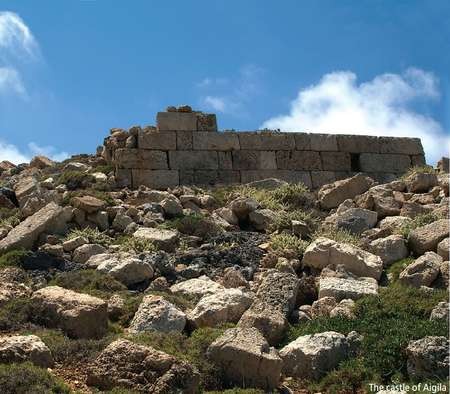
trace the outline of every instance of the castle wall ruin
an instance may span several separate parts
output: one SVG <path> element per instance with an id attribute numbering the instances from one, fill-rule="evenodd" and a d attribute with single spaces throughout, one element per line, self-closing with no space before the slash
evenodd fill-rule
<path id="1" fill-rule="evenodd" d="M 116 179 L 121 186 L 136 188 L 142 185 L 160 189 L 182 185 L 208 185 L 246 183 L 267 178 L 277 178 L 292 182 L 301 182 L 311 188 L 317 188 L 327 183 L 350 176 L 358 172 L 366 173 L 381 182 L 399 176 L 412 166 L 425 164 L 424 152 L 420 139 L 355 135 L 339 135 L 296 132 L 260 131 L 253 132 L 217 131 L 216 115 L 191 111 L 189 107 L 171 108 L 167 112 L 158 112 L 156 127 L 132 127 L 128 130 L 112 129 L 111 134 L 104 142 L 103 155 L 108 162 L 114 165 Z"/>

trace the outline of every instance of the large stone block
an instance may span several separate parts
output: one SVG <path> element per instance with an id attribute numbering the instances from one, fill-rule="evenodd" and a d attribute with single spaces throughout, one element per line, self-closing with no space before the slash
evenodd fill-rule
<path id="1" fill-rule="evenodd" d="M 345 152 L 321 152 L 320 155 L 322 160 L 322 164 L 323 170 L 332 171 L 351 171 L 351 158 L 349 153 Z"/>
<path id="2" fill-rule="evenodd" d="M 132 185 L 132 170 L 130 169 L 124 169 L 116 168 L 115 173 L 116 183 L 118 187 L 131 187 Z"/>
<path id="3" fill-rule="evenodd" d="M 174 187 L 179 185 L 179 175 L 178 171 L 174 170 L 154 170 L 132 169 L 133 188 L 137 188 L 142 185 L 153 188 L 158 189 L 166 189 L 169 187 Z"/>
<path id="4" fill-rule="evenodd" d="M 233 169 L 238 170 L 256 170 L 260 169 L 265 170 L 271 170 L 277 168 L 275 152 L 271 151 L 260 151 L 243 150 L 239 151 L 232 151 L 233 159 Z"/>
<path id="5" fill-rule="evenodd" d="M 322 168 L 320 155 L 318 152 L 310 151 L 277 151 L 276 156 L 278 169 L 293 170 L 321 170 Z"/>
<path id="6" fill-rule="evenodd" d="M 412 155 L 411 158 L 411 162 L 412 166 L 421 166 L 426 165 L 426 163 L 424 155 Z"/>
<path id="7" fill-rule="evenodd" d="M 117 149 L 115 152 L 115 161 L 116 165 L 120 168 L 133 169 L 168 169 L 167 154 L 166 152 L 161 151 L 138 149 Z"/>
<path id="8" fill-rule="evenodd" d="M 206 169 L 210 169 L 214 170 L 218 169 L 218 155 L 216 151 L 170 151 L 169 154 L 169 161 L 171 169 L 193 169 L 197 170 Z"/>
<path id="9" fill-rule="evenodd" d="M 218 152 L 219 165 L 219 169 L 230 170 L 234 169 L 233 168 L 232 152 Z"/>
<path id="10" fill-rule="evenodd" d="M 177 150 L 177 138 L 176 133 L 171 131 L 167 132 L 142 132 L 138 134 L 138 149 L 165 150 Z"/>
<path id="11" fill-rule="evenodd" d="M 355 135 L 336 135 L 339 151 L 345 152 L 358 153 L 379 153 L 380 147 L 378 137 L 373 136 Z"/>
<path id="12" fill-rule="evenodd" d="M 312 186 L 311 177 L 309 172 L 305 171 L 276 170 L 241 170 L 241 183 L 248 183 L 252 182 L 271 178 L 275 178 L 286 181 L 292 183 L 302 183 L 309 188 L 313 187 Z"/>
<path id="13" fill-rule="evenodd" d="M 197 117 L 196 113 L 172 112 L 157 112 L 157 129 L 160 131 L 197 131 Z"/>
<path id="14" fill-rule="evenodd" d="M 311 143 L 310 134 L 306 133 L 294 133 L 295 144 L 295 148 L 298 150 L 311 150 Z"/>
<path id="15" fill-rule="evenodd" d="M 238 135 L 236 133 L 228 132 L 220 132 L 215 133 L 211 132 L 198 132 L 193 134 L 193 150 L 209 150 L 224 151 L 239 150 L 240 148 Z"/>
<path id="16" fill-rule="evenodd" d="M 295 139 L 293 134 L 289 133 L 263 132 L 242 132 L 238 133 L 240 144 L 240 148 L 243 150 L 291 150 L 295 149 Z"/>
<path id="17" fill-rule="evenodd" d="M 211 114 L 197 113 L 197 127 L 198 131 L 217 132 L 217 123 L 216 116 L 215 114 Z"/>
<path id="18" fill-rule="evenodd" d="M 312 188 L 316 189 L 321 187 L 326 184 L 329 184 L 337 180 L 335 172 L 331 171 L 311 171 Z"/>
<path id="19" fill-rule="evenodd" d="M 359 160 L 360 170 L 364 172 L 390 172 L 399 173 L 404 172 L 411 167 L 411 161 L 409 155 L 397 154 L 382 154 L 366 153 L 362 153 Z"/>
<path id="20" fill-rule="evenodd" d="M 424 153 L 422 145 L 420 139 L 416 138 L 410 138 L 388 137 L 379 137 L 380 149 L 380 153 L 390 153 L 412 155 L 423 155 Z"/>
<path id="21" fill-rule="evenodd" d="M 337 142 L 336 135 L 326 134 L 315 134 L 313 132 L 310 136 L 310 140 L 311 150 L 318 151 L 338 151 L 338 147 Z"/>
<path id="22" fill-rule="evenodd" d="M 240 172 L 231 170 L 198 170 L 194 172 L 193 179 L 193 183 L 199 185 L 204 185 L 227 184 L 233 184 L 240 183 Z"/>
<path id="23" fill-rule="evenodd" d="M 193 148 L 193 132 L 189 131 L 177 131 L 176 133 L 177 137 L 176 148 L 178 150 L 192 150 Z"/>

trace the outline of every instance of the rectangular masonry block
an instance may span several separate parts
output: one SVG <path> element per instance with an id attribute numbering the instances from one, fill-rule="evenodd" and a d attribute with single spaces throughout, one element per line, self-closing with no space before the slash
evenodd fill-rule
<path id="1" fill-rule="evenodd" d="M 345 152 L 356 153 L 379 153 L 380 148 L 379 143 L 378 137 L 374 136 L 354 135 L 336 135 L 339 151 Z"/>
<path id="2" fill-rule="evenodd" d="M 198 113 L 197 116 L 197 131 L 217 132 L 217 124 L 216 115 L 214 114 L 208 114 Z"/>
<path id="3" fill-rule="evenodd" d="M 132 169 L 133 184 L 133 188 L 137 188 L 142 185 L 152 188 L 159 189 L 166 189 L 170 187 L 175 187 L 179 185 L 179 175 L 178 171 L 174 170 L 152 170 Z"/>
<path id="4" fill-rule="evenodd" d="M 265 179 L 271 178 L 275 178 L 283 180 L 292 183 L 302 183 L 309 188 L 312 188 L 311 176 L 309 172 L 303 171 L 277 170 L 242 170 L 241 173 L 241 181 L 243 184 Z"/>
<path id="5" fill-rule="evenodd" d="M 238 135 L 239 135 L 240 149 L 243 150 L 291 150 L 295 149 L 295 140 L 294 136 L 290 133 L 284 133 L 256 132 L 239 132 Z"/>
<path id="6" fill-rule="evenodd" d="M 310 140 L 311 150 L 316 151 L 337 151 L 338 149 L 336 135 L 326 134 L 318 134 L 310 133 Z"/>
<path id="7" fill-rule="evenodd" d="M 322 164 L 323 170 L 328 171 L 351 171 L 351 158 L 350 153 L 346 152 L 321 152 L 320 155 L 322 160 Z"/>
<path id="8" fill-rule="evenodd" d="M 312 171 L 311 173 L 312 187 L 315 189 L 322 187 L 323 185 L 332 183 L 336 180 L 336 176 L 335 172 L 331 171 Z"/>
<path id="9" fill-rule="evenodd" d="M 194 170 L 179 170 L 179 177 L 180 185 L 192 185 L 195 183 L 194 180 Z"/>
<path id="10" fill-rule="evenodd" d="M 151 132 L 140 132 L 138 135 L 138 149 L 161 150 L 177 150 L 177 140 L 176 133 L 171 131 L 167 132 L 158 132 L 155 131 Z"/>
<path id="11" fill-rule="evenodd" d="M 172 112 L 157 112 L 157 129 L 160 131 L 197 131 L 197 117 L 196 113 Z"/>
<path id="12" fill-rule="evenodd" d="M 176 150 L 192 150 L 193 148 L 193 134 L 195 134 L 191 131 L 177 131 L 176 134 L 177 138 L 176 143 Z"/>
<path id="13" fill-rule="evenodd" d="M 322 168 L 321 160 L 319 152 L 309 151 L 277 151 L 276 153 L 277 165 L 278 169 L 295 170 L 321 170 Z"/>
<path id="14" fill-rule="evenodd" d="M 218 152 L 219 165 L 219 169 L 230 170 L 234 169 L 233 168 L 232 152 Z"/>
<path id="15" fill-rule="evenodd" d="M 298 150 L 311 150 L 311 143 L 310 134 L 306 133 L 293 133 L 295 141 L 295 149 Z"/>
<path id="16" fill-rule="evenodd" d="M 130 169 L 122 169 L 118 168 L 115 172 L 116 183 L 118 187 L 131 187 L 132 185 L 132 170 Z"/>
<path id="17" fill-rule="evenodd" d="M 406 154 L 409 155 L 423 155 L 424 153 L 422 145 L 420 139 L 416 138 L 412 138 L 384 137 L 379 137 L 380 149 L 380 153 Z"/>
<path id="18" fill-rule="evenodd" d="M 169 163 L 171 169 L 194 169 L 198 170 L 203 169 L 218 169 L 218 155 L 216 151 L 197 151 L 194 150 L 190 151 L 169 151 Z"/>
<path id="19" fill-rule="evenodd" d="M 199 185 L 208 185 L 229 184 L 233 184 L 240 183 L 240 171 L 222 170 L 217 171 L 213 170 L 199 170 L 194 172 L 194 184 Z"/>
<path id="20" fill-rule="evenodd" d="M 115 151 L 115 163 L 118 168 L 125 168 L 132 169 L 130 168 L 147 169 L 168 169 L 167 153 L 163 151 L 152 150 L 136 149 L 130 149 L 122 148 Z"/>
<path id="21" fill-rule="evenodd" d="M 236 133 L 228 132 L 219 132 L 215 133 L 209 132 L 197 132 L 193 134 L 193 146 L 194 150 L 209 150 L 224 151 L 239 150 L 240 148 L 238 135 Z"/>
<path id="22" fill-rule="evenodd" d="M 275 169 L 277 168 L 276 161 L 276 157 L 275 152 L 271 151 L 257 151 L 243 150 L 239 151 L 232 151 L 233 163 L 233 170 L 242 170 Z"/>
<path id="23" fill-rule="evenodd" d="M 422 166 L 426 164 L 425 158 L 424 155 L 412 155 L 411 158 L 411 162 L 412 166 Z"/>
<path id="24" fill-rule="evenodd" d="M 411 161 L 409 155 L 393 154 L 384 154 L 362 153 L 359 160 L 360 170 L 364 172 L 373 172 L 402 173 L 411 167 Z"/>

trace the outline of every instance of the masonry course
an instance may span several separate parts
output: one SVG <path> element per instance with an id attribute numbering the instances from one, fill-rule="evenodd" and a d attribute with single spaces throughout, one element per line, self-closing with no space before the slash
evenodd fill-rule
<path id="1" fill-rule="evenodd" d="M 399 176 L 412 166 L 426 164 L 421 139 L 400 137 L 381 137 L 357 135 L 343 135 L 270 131 L 230 131 L 218 132 L 216 115 L 196 112 L 185 106 L 180 111 L 158 112 L 156 126 L 141 127 L 135 126 L 128 130 L 112 129 L 111 135 L 104 140 L 103 155 L 108 162 L 114 165 L 117 182 L 124 187 L 137 188 L 142 185 L 160 189 L 182 185 L 208 185 L 246 183 L 267 178 L 277 178 L 291 182 L 302 182 L 310 188 L 318 188 L 324 184 L 348 177 L 361 171 L 380 181 L 386 181 Z"/>

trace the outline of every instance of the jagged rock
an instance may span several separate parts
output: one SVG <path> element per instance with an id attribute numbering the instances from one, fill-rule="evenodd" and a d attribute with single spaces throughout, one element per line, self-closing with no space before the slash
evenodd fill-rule
<path id="1" fill-rule="evenodd" d="M 28 217 L 22 222 L 11 230 L 5 238 L 0 241 L 0 251 L 8 251 L 14 249 L 18 249 L 22 248 L 27 249 L 31 249 L 41 234 L 45 232 L 51 233 L 63 231 L 65 228 L 66 224 L 70 219 L 66 210 L 55 203 L 51 202 L 34 214 Z"/>
<path id="2" fill-rule="evenodd" d="M 146 331 L 168 332 L 175 331 L 180 332 L 184 329 L 186 322 L 186 315 L 172 304 L 160 296 L 149 295 L 144 297 L 139 307 L 130 324 L 129 331 L 135 333 Z"/>
<path id="3" fill-rule="evenodd" d="M 170 230 L 163 229 L 149 228 L 141 227 L 134 232 L 133 236 L 137 238 L 142 238 L 150 241 L 156 245 L 159 248 L 167 252 L 173 252 L 175 249 L 179 241 L 179 236 L 178 232 Z"/>
<path id="4" fill-rule="evenodd" d="M 311 318 L 316 318 L 325 316 L 329 316 L 331 311 L 335 308 L 338 304 L 335 298 L 327 296 L 328 297 L 323 297 L 313 302 L 310 309 L 310 314 Z"/>
<path id="5" fill-rule="evenodd" d="M 235 267 L 229 267 L 224 270 L 224 274 L 222 279 L 221 281 L 222 285 L 226 288 L 237 288 L 242 287 L 246 288 L 250 287 L 248 282 L 239 270 L 234 268 Z"/>
<path id="6" fill-rule="evenodd" d="M 354 311 L 355 303 L 353 300 L 349 299 L 343 299 L 345 300 L 341 300 L 339 304 L 334 308 L 330 311 L 330 317 L 342 317 L 348 319 L 354 319 L 355 317 Z"/>
<path id="7" fill-rule="evenodd" d="M 346 336 L 337 332 L 329 331 L 311 335 L 307 335 L 299 337 L 294 341 L 283 347 L 280 351 L 280 356 L 283 361 L 283 373 L 288 376 L 306 379 L 319 379 L 327 372 L 337 367 L 340 362 L 348 358 L 353 356 L 362 338 L 360 335 L 353 331 Z"/>
<path id="8" fill-rule="evenodd" d="M 216 214 L 223 219 L 229 224 L 234 226 L 238 225 L 239 221 L 238 217 L 237 217 L 231 209 L 226 207 L 222 207 L 214 211 L 215 215 Z"/>
<path id="9" fill-rule="evenodd" d="M 449 260 L 450 240 L 448 237 L 438 243 L 437 250 L 437 254 L 441 256 L 445 262 Z"/>
<path id="10" fill-rule="evenodd" d="M 43 324 L 49 327 L 56 327 L 62 329 L 68 336 L 76 338 L 98 338 L 105 334 L 107 329 L 107 304 L 101 299 L 85 294 L 78 293 L 73 291 L 56 286 L 48 286 L 33 293 L 32 299 L 34 307 L 34 316 Z"/>
<path id="11" fill-rule="evenodd" d="M 256 210 L 259 206 L 258 202 L 253 199 L 245 197 L 240 197 L 230 202 L 230 208 L 239 220 L 243 220 L 247 218 L 250 213 Z"/>
<path id="12" fill-rule="evenodd" d="M 389 216 L 384 218 L 378 222 L 377 227 L 388 232 L 389 233 L 385 235 L 389 235 L 391 234 L 396 230 L 401 228 L 402 227 L 411 223 L 411 219 L 407 217 L 401 216 Z"/>
<path id="13" fill-rule="evenodd" d="M 187 280 L 176 284 L 172 285 L 170 289 L 172 293 L 177 294 L 185 295 L 189 297 L 202 297 L 206 295 L 214 294 L 220 291 L 224 290 L 224 287 L 220 284 L 212 280 L 206 276 L 200 276 L 202 277 Z"/>
<path id="14" fill-rule="evenodd" d="M 410 378 L 421 379 L 443 379 L 448 377 L 449 365 L 449 356 L 448 351 L 449 345 L 449 341 L 446 337 L 432 336 L 428 336 L 421 339 L 409 342 L 407 349 L 406 347 L 407 361 L 407 368 Z"/>
<path id="15" fill-rule="evenodd" d="M 354 234 L 360 234 L 365 231 L 372 228 L 376 225 L 378 216 L 376 212 L 361 208 L 348 208 L 342 212 L 329 216 L 325 221 L 325 223 L 333 225 L 340 229 L 348 231 Z"/>
<path id="16" fill-rule="evenodd" d="M 10 336 L 0 336 L 0 363 L 15 363 L 26 362 L 28 361 L 40 367 L 45 368 L 53 367 L 54 362 L 50 350 L 38 336 L 34 335 L 14 335 Z"/>
<path id="17" fill-rule="evenodd" d="M 31 296 L 31 290 L 29 287 L 22 283 L 4 281 L 3 278 L 0 281 L 0 307 L 10 300 L 25 297 Z"/>
<path id="18" fill-rule="evenodd" d="M 338 207 L 341 203 L 347 199 L 352 199 L 356 196 L 365 192 L 370 188 L 373 183 L 372 179 L 361 174 L 358 174 L 353 177 L 344 180 L 340 180 L 333 183 L 325 185 L 319 190 L 318 195 L 319 201 L 323 209 L 329 209 Z"/>
<path id="19" fill-rule="evenodd" d="M 430 173 L 413 173 L 405 179 L 405 181 L 408 192 L 417 193 L 421 193 L 426 192 L 438 184 L 438 179 L 436 174 Z"/>
<path id="20" fill-rule="evenodd" d="M 108 300 L 107 310 L 108 316 L 111 320 L 116 320 L 123 314 L 125 309 L 125 299 L 121 296 L 118 294 L 113 294 Z"/>
<path id="21" fill-rule="evenodd" d="M 375 240 L 370 243 L 370 249 L 372 253 L 378 256 L 382 259 L 384 267 L 386 267 L 397 261 L 408 257 L 409 253 L 406 243 L 405 239 L 400 235 L 392 235 L 385 238 L 380 238 Z"/>
<path id="22" fill-rule="evenodd" d="M 333 277 L 325 277 L 320 279 L 319 284 L 319 298 L 328 297 L 326 296 L 333 297 L 338 301 L 345 299 L 350 299 L 355 300 L 367 295 L 378 295 L 378 285 L 375 279 L 369 278 L 349 279 Z"/>
<path id="23" fill-rule="evenodd" d="M 137 391 L 157 394 L 176 393 L 194 394 L 198 391 L 199 377 L 198 372 L 186 362 L 180 361 L 174 357 L 148 346 L 139 345 L 127 340 L 119 339 L 108 345 L 100 354 L 88 370 L 87 385 L 95 386 L 103 390 L 110 390 L 116 386 L 120 386 Z"/>
<path id="24" fill-rule="evenodd" d="M 189 319 L 197 327 L 213 327 L 228 322 L 236 324 L 243 314 L 250 306 L 253 301 L 253 297 L 248 293 L 242 291 L 242 290 L 230 288 L 219 291 L 213 294 L 202 297 L 193 310 L 188 315 Z"/>
<path id="25" fill-rule="evenodd" d="M 179 199 L 174 196 L 171 196 L 171 197 L 163 199 L 160 204 L 161 205 L 164 211 L 165 215 L 169 218 L 180 216 L 183 214 L 183 206 L 180 201 Z"/>
<path id="26" fill-rule="evenodd" d="M 440 265 L 442 262 L 442 257 L 433 252 L 428 252 L 416 259 L 415 262 L 407 266 L 399 275 L 399 281 L 404 284 L 416 287 L 426 286 L 430 286 L 438 276 L 440 271 Z"/>
<path id="27" fill-rule="evenodd" d="M 220 368 L 223 372 L 226 380 L 231 383 L 243 387 L 257 387 L 267 390 L 273 390 L 278 386 L 280 378 L 282 363 L 277 351 L 273 348 L 269 346 L 267 342 L 257 329 L 253 328 L 232 328 L 227 330 L 208 347 L 208 356 L 212 362 Z"/>
<path id="28" fill-rule="evenodd" d="M 151 279 L 154 273 L 150 264 L 136 257 L 129 256 L 121 258 L 114 255 L 106 255 L 104 259 L 97 266 L 98 271 L 109 274 L 119 281 L 127 286 L 129 286 Z M 92 264 L 90 259 L 87 264 Z"/>
<path id="29" fill-rule="evenodd" d="M 115 230 L 123 232 L 126 228 L 134 222 L 132 218 L 124 213 L 125 212 L 118 212 L 114 218 L 113 223 L 112 221 L 112 226 Z"/>
<path id="30" fill-rule="evenodd" d="M 73 206 L 80 209 L 89 214 L 94 213 L 103 209 L 106 205 L 105 201 L 99 199 L 95 197 L 87 195 L 79 197 L 78 196 L 73 198 L 72 201 Z"/>
<path id="31" fill-rule="evenodd" d="M 86 263 L 92 256 L 105 253 L 106 252 L 106 248 L 101 245 L 97 244 L 83 244 L 75 249 L 73 253 L 73 261 L 79 263 Z"/>
<path id="32" fill-rule="evenodd" d="M 352 245 L 337 242 L 328 238 L 320 237 L 308 246 L 304 253 L 302 262 L 306 266 L 321 269 L 325 268 L 331 264 L 335 265 L 340 264 L 344 266 L 346 270 L 360 277 L 371 277 L 378 280 L 382 274 L 383 264 L 381 258 Z"/>
<path id="33" fill-rule="evenodd" d="M 449 223 L 448 219 L 442 219 L 426 225 L 412 230 L 409 236 L 408 241 L 409 245 L 411 249 L 415 255 L 419 256 L 423 254 L 428 251 L 436 251 L 438 243 L 449 236 Z"/>
<path id="34" fill-rule="evenodd" d="M 433 309 L 430 315 L 430 320 L 433 320 L 444 319 L 448 321 L 450 312 L 449 307 L 450 309 L 450 305 L 449 302 L 439 302 Z"/>
<path id="35" fill-rule="evenodd" d="M 255 229 L 259 231 L 263 231 L 267 230 L 274 221 L 275 221 L 277 214 L 273 211 L 269 209 L 257 209 L 249 213 L 249 222 Z"/>

